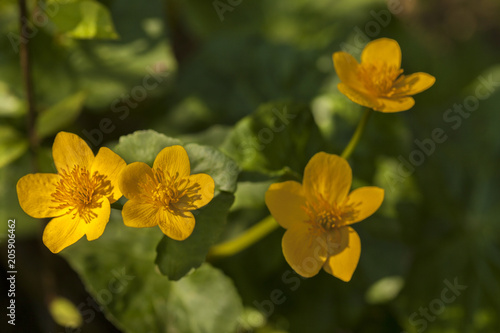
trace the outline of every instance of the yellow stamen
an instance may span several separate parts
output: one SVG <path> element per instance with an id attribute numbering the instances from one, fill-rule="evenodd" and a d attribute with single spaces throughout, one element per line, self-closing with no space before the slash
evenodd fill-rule
<path id="1" fill-rule="evenodd" d="M 311 225 L 311 231 L 318 234 L 344 226 L 355 219 L 358 213 L 354 206 L 355 205 L 345 203 L 340 205 L 335 204 L 331 204 L 320 195 L 316 200 L 307 201 L 306 205 L 301 207 L 307 214 L 309 219 L 305 221 Z"/>
<path id="2" fill-rule="evenodd" d="M 373 63 L 361 63 L 358 69 L 358 78 L 363 82 L 365 89 L 377 96 L 382 96 L 389 97 L 397 93 L 398 87 L 395 87 L 396 81 L 399 81 L 398 77 L 403 73 L 403 69 L 396 68 L 395 66 L 389 66 L 385 63 Z"/>
<path id="3" fill-rule="evenodd" d="M 198 183 L 192 183 L 188 177 L 180 177 L 178 172 L 173 175 L 168 171 L 159 168 L 157 169 L 153 169 L 153 178 L 148 176 L 146 181 L 139 184 L 142 189 L 142 195 L 144 200 L 156 206 L 177 214 L 182 214 L 182 211 L 195 209 L 194 201 L 200 200 L 201 196 L 197 194 L 201 187 Z"/>
<path id="4" fill-rule="evenodd" d="M 87 223 L 98 216 L 93 210 L 101 207 L 102 203 L 98 201 L 104 196 L 107 196 L 112 192 L 113 188 L 110 181 L 105 178 L 107 177 L 96 172 L 92 175 L 84 168 L 75 165 L 70 172 L 63 170 L 60 174 L 61 178 L 56 185 L 56 192 L 51 195 L 54 202 L 60 205 L 50 208 L 61 209 L 68 209 L 67 214 L 73 213 L 73 219 L 78 217 L 82 219 Z"/>

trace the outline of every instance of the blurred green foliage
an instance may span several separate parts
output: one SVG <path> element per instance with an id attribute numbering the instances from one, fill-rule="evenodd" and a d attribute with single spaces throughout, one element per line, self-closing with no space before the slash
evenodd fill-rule
<path id="1" fill-rule="evenodd" d="M 153 228 L 143 229 L 124 228 L 120 213 L 115 211 L 108 224 L 107 232 L 91 247 L 84 241 L 77 244 L 63 254 L 75 270 L 79 273 L 90 292 L 104 309 L 109 319 L 118 327 L 127 332 L 191 332 L 195 333 L 206 332 L 228 332 L 234 329 L 241 307 L 241 301 L 231 280 L 218 270 L 206 264 L 178 282 L 171 282 L 155 270 L 154 262 L 156 254 L 155 247 L 162 237 L 162 233 Z"/>
<path id="2" fill-rule="evenodd" d="M 40 148 L 36 156 L 30 155 L 26 125 L 27 105 L 19 62 L 20 40 L 16 0 L 0 2 L 0 94 L 0 222 L 15 217 L 18 252 L 19 290 L 19 329 L 31 332 L 64 331 L 48 328 L 43 295 L 29 292 L 33 282 L 39 290 L 48 288 L 41 277 L 33 281 L 29 276 L 44 276 L 33 263 L 39 261 L 55 272 L 55 292 L 78 305 L 83 319 L 82 332 L 105 332 L 103 316 L 91 317 L 101 312 L 123 332 L 498 332 L 500 307 L 500 175 L 499 89 L 500 75 L 500 4 L 495 1 L 405 1 L 358 0 L 220 1 L 232 9 L 217 13 L 212 1 L 115 1 L 29 1 L 31 54 Z M 385 201 L 378 213 L 356 226 L 363 246 L 360 262 L 352 281 L 346 284 L 323 272 L 311 279 L 301 279 L 287 266 L 281 251 L 282 230 L 278 230 L 250 248 L 230 258 L 202 264 L 209 247 L 216 242 L 230 239 L 269 214 L 262 198 L 270 183 L 286 179 L 299 179 L 309 158 L 318 150 L 339 154 L 347 143 L 361 115 L 361 109 L 339 93 L 330 54 L 347 47 L 354 53 L 361 51 L 363 44 L 377 37 L 395 38 L 402 47 L 404 73 L 423 71 L 436 76 L 436 85 L 415 97 L 417 103 L 410 111 L 393 114 L 373 113 L 362 139 L 350 160 L 354 176 L 353 188 L 372 184 L 386 189 Z M 56 172 L 49 152 L 54 136 L 59 129 L 76 133 L 89 142 L 95 151 L 104 144 L 115 149 L 127 162 L 140 161 L 151 163 L 159 149 L 182 142 L 191 157 L 192 171 L 213 174 L 219 191 L 212 204 L 199 211 L 194 237 L 182 244 L 165 238 L 157 228 L 141 229 L 126 228 L 115 210 L 103 236 L 94 242 L 82 240 L 60 253 L 70 265 L 52 259 L 39 248 L 41 222 L 29 217 L 19 208 L 15 187 L 17 180 L 29 172 Z M 100 303 L 93 308 L 76 289 L 83 289 L 71 276 L 71 268 L 77 272 L 87 291 Z M 445 141 L 438 142 L 432 133 L 439 128 Z M 396 16 L 387 9 L 396 4 L 400 10 Z M 123 285 L 111 285 L 121 273 Z M 466 289 L 451 290 L 455 281 Z M 4 245 L 7 228 L 0 231 Z M 489 96 L 480 100 L 478 91 Z"/>

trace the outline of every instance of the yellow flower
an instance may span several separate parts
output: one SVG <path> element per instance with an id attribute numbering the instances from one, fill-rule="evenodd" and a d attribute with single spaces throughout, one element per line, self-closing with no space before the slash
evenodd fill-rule
<path id="1" fill-rule="evenodd" d="M 195 220 L 191 211 L 204 206 L 210 202 L 214 195 L 214 181 L 208 174 L 198 174 L 190 175 L 190 163 L 187 153 L 183 147 L 177 145 L 165 148 L 157 155 L 152 168 L 141 162 L 132 163 L 125 168 L 120 179 L 119 186 L 125 197 L 129 199 L 125 204 L 122 211 L 123 220 L 125 225 L 136 228 L 159 226 L 163 233 L 174 240 L 183 240 L 190 236 L 195 226 Z"/>
<path id="2" fill-rule="evenodd" d="M 293 181 L 272 184 L 266 193 L 265 201 L 272 215 L 281 226 L 287 229 L 282 240 L 282 248 L 285 259 L 296 272 L 304 277 L 311 277 L 317 274 L 322 267 L 328 273 L 344 281 L 350 281 L 358 262 L 361 250 L 360 239 L 356 232 L 350 225 L 365 219 L 374 213 L 381 205 L 384 195 L 384 190 L 377 187 L 362 187 L 348 194 L 352 179 L 352 171 L 346 160 L 336 155 L 321 152 L 314 155 L 308 163 L 304 172 L 303 184 Z"/>
<path id="3" fill-rule="evenodd" d="M 54 253 L 58 252 L 77 241 L 85 234 L 89 241 L 99 238 L 103 233 L 110 216 L 110 205 L 122 196 L 117 184 L 119 175 L 126 164 L 123 159 L 109 149 L 103 146 L 95 157 L 90 148 L 81 138 L 74 134 L 61 132 L 56 135 L 52 150 L 54 161 L 58 174 L 43 173 L 29 174 L 21 178 L 17 184 L 17 192 L 20 205 L 27 214 L 36 218 L 53 218 L 47 225 L 43 234 L 43 243 Z"/>
<path id="4" fill-rule="evenodd" d="M 361 63 L 357 62 L 355 58 L 346 52 L 337 52 L 333 54 L 333 61 L 337 74 L 341 81 L 338 85 L 338 89 L 351 100 L 356 103 L 380 112 L 395 112 L 409 110 L 416 102 L 410 96 L 421 92 L 431 87 L 435 81 L 434 77 L 426 73 L 420 72 L 405 76 L 401 67 L 401 50 L 398 43 L 393 39 L 381 38 L 367 44 L 361 55 Z"/>

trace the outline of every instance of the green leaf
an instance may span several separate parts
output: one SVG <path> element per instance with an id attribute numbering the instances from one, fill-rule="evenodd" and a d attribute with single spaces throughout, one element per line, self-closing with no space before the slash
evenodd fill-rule
<path id="1" fill-rule="evenodd" d="M 52 17 L 52 20 L 61 32 L 66 35 L 73 38 L 86 39 L 104 38 L 105 39 L 116 39 L 118 36 L 115 30 L 109 10 L 102 4 L 93 0 L 76 0 L 63 3 L 52 1 L 49 2 L 57 4 L 58 8 L 57 14 Z"/>
<path id="2" fill-rule="evenodd" d="M 181 278 L 192 269 L 198 267 L 204 262 L 209 249 L 217 241 L 225 226 L 227 214 L 234 200 L 234 195 L 225 192 L 221 192 L 206 206 L 194 212 L 196 223 L 193 233 L 184 241 L 179 241 L 173 240 L 165 236 L 158 245 L 156 262 L 161 273 L 165 275 L 172 280 L 177 280 Z"/>
<path id="3" fill-rule="evenodd" d="M 113 210 L 104 234 L 97 240 L 89 242 L 84 238 L 61 252 L 80 276 L 91 294 L 103 309 L 109 319 L 121 330 L 128 333 L 137 333 L 148 332 L 152 333 L 177 332 L 202 333 L 217 332 L 234 332 L 238 317 L 242 310 L 241 301 L 231 280 L 218 270 L 207 264 L 177 282 L 173 282 L 158 274 L 153 263 L 156 254 L 155 245 L 162 236 L 161 231 L 157 228 L 138 229 L 125 227 L 122 222 L 118 211 Z"/>
<path id="4" fill-rule="evenodd" d="M 256 112 L 237 123 L 232 133 L 230 133 L 221 148 L 225 152 L 239 164 L 245 171 L 256 171 L 269 174 L 287 170 L 283 167 L 287 167 L 296 173 L 301 174 L 310 158 L 317 152 L 326 150 L 327 146 L 315 122 L 311 112 L 306 106 L 294 104 L 290 102 L 267 103 L 258 108 Z"/>
<path id="5" fill-rule="evenodd" d="M 174 145 L 180 145 L 181 141 L 177 139 L 168 137 L 153 130 L 141 130 L 128 135 L 120 137 L 118 145 L 113 150 L 124 159 L 128 163 L 140 161 L 152 166 L 157 155 L 163 148 Z"/>
<path id="6" fill-rule="evenodd" d="M 218 270 L 214 269 L 209 264 L 205 264 L 187 277 L 175 283 L 171 291 L 172 296 L 170 300 L 172 306 L 178 309 L 175 318 L 177 322 L 176 332 L 210 333 L 211 332 L 234 332 L 235 326 L 237 319 L 242 311 L 242 305 L 236 290 L 231 280 Z"/>
<path id="7" fill-rule="evenodd" d="M 17 131 L 11 127 L 7 126 L 0 126 L 0 168 L 10 163 L 20 157 L 28 148 L 28 141 Z"/>
<path id="8" fill-rule="evenodd" d="M 9 116 L 9 117 L 22 115 L 26 113 L 26 105 L 24 101 L 13 93 L 7 83 L 0 81 L 0 99 L 3 103 L 0 103 L 0 116 Z"/>
<path id="9" fill-rule="evenodd" d="M 158 245 L 156 262 L 161 273 L 173 280 L 178 280 L 192 269 L 200 266 L 204 261 L 209 249 L 218 239 L 224 227 L 229 210 L 234 200 L 233 193 L 236 189 L 236 181 L 239 173 L 239 169 L 235 162 L 213 147 L 192 143 L 184 145 L 189 157 L 192 174 L 203 173 L 209 174 L 215 181 L 215 196 L 209 204 L 193 213 L 195 215 L 196 225 L 192 235 L 183 241 L 175 241 L 165 236 Z M 174 145 L 182 145 L 181 141 L 150 130 L 137 132 L 120 138 L 119 143 L 113 150 L 118 154 L 128 163 L 139 161 L 152 165 L 157 155 L 163 148 Z"/>
<path id="10" fill-rule="evenodd" d="M 187 143 L 198 143 L 207 145 L 211 145 L 217 147 L 222 144 L 232 128 L 232 126 L 229 126 L 216 124 L 203 131 L 195 133 L 192 133 L 180 136 L 183 141 Z"/>
<path id="11" fill-rule="evenodd" d="M 240 209 L 251 209 L 255 210 L 265 207 L 265 193 L 269 187 L 274 181 L 270 180 L 264 181 L 248 182 L 246 181 L 238 182 L 238 186 L 237 190 L 235 194 L 235 201 L 231 209 L 233 211 Z"/>
<path id="12" fill-rule="evenodd" d="M 236 189 L 236 180 L 239 172 L 239 168 L 236 163 L 214 147 L 200 145 L 198 144 L 193 143 L 185 145 L 185 148 L 190 158 L 191 168 L 191 174 L 202 173 L 206 173 L 212 176 L 216 185 L 216 190 L 225 191 L 233 193 Z"/>
<path id="13" fill-rule="evenodd" d="M 37 119 L 36 126 L 36 130 L 40 138 L 46 137 L 55 133 L 63 129 L 76 120 L 82 108 L 86 96 L 86 92 L 79 92 L 64 99 L 55 105 L 41 113 Z"/>

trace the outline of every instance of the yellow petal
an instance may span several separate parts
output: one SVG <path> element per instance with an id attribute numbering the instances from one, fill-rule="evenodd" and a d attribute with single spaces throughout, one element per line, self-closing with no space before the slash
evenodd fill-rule
<path id="1" fill-rule="evenodd" d="M 215 186 L 213 178 L 209 175 L 200 173 L 189 176 L 189 186 L 195 186 L 200 189 L 193 195 L 188 194 L 184 196 L 176 206 L 180 209 L 185 210 L 191 210 L 200 208 L 206 205 L 213 199 L 214 195 L 214 188 Z M 184 202 L 189 202 L 189 205 L 185 205 L 185 207 L 181 204 Z M 192 201 L 193 197 L 197 200 Z"/>
<path id="2" fill-rule="evenodd" d="M 350 227 L 344 227 L 337 230 L 341 233 L 342 240 L 346 242 L 346 246 L 341 246 L 342 250 L 329 256 L 324 265 L 324 270 L 328 273 L 346 282 L 350 281 L 358 263 L 361 251 L 361 246 L 359 236 L 355 230 Z"/>
<path id="3" fill-rule="evenodd" d="M 335 69 L 338 76 L 341 81 L 345 84 L 352 87 L 362 87 L 363 85 L 360 81 L 357 74 L 359 64 L 353 56 L 348 53 L 344 52 L 335 52 L 333 55 L 333 60 Z"/>
<path id="4" fill-rule="evenodd" d="M 52 219 L 46 227 L 43 234 L 43 242 L 53 253 L 57 253 L 78 241 L 83 235 L 87 234 L 87 238 L 89 241 L 97 239 L 102 235 L 110 217 L 110 204 L 107 198 L 103 198 L 97 203 L 100 203 L 100 207 L 95 208 L 91 211 L 98 215 L 87 223 L 82 219 L 77 217 L 75 219 L 73 214 L 68 214 Z"/>
<path id="5" fill-rule="evenodd" d="M 352 180 L 352 171 L 349 165 L 345 159 L 336 155 L 319 152 L 313 156 L 305 167 L 303 183 L 306 198 L 314 199 L 319 196 L 331 204 L 341 204 L 346 197 L 350 188 Z"/>
<path id="6" fill-rule="evenodd" d="M 386 113 L 391 113 L 396 112 L 405 111 L 411 108 L 416 103 L 412 97 L 401 97 L 396 99 L 382 98 L 378 98 L 379 105 L 373 109 L 376 111 L 380 111 Z"/>
<path id="7" fill-rule="evenodd" d="M 173 214 L 167 211 L 162 215 L 160 219 L 159 226 L 163 233 L 169 237 L 175 240 L 184 240 L 191 235 L 194 229 L 195 225 L 195 220 L 193 215 L 191 212 L 187 211 L 182 212 L 182 214 Z"/>
<path id="8" fill-rule="evenodd" d="M 126 202 L 122 210 L 122 215 L 124 224 L 129 227 L 142 228 L 153 227 L 159 224 L 159 220 L 158 216 L 159 212 L 159 208 L 154 206 L 149 203 L 142 202 L 136 199 L 133 199 Z"/>
<path id="9" fill-rule="evenodd" d="M 89 171 L 94 158 L 92 151 L 85 141 L 75 134 L 64 132 L 60 132 L 56 135 L 52 149 L 52 152 L 55 165 L 58 171 L 66 170 L 70 171 L 76 165 Z"/>
<path id="10" fill-rule="evenodd" d="M 124 167 L 120 175 L 118 183 L 119 189 L 124 196 L 129 199 L 133 199 L 140 195 L 144 191 L 140 186 L 140 184 L 146 181 L 148 177 L 154 180 L 154 176 L 151 168 L 146 164 L 142 162 L 134 162 Z"/>
<path id="11" fill-rule="evenodd" d="M 435 82 L 435 77 L 429 74 L 421 72 L 417 72 L 419 73 L 414 73 L 410 75 L 402 77 L 401 80 L 396 83 L 395 88 L 398 89 L 398 95 L 404 96 L 413 95 L 421 92 L 431 87 Z"/>
<path id="12" fill-rule="evenodd" d="M 84 221 L 77 218 L 73 218 L 72 214 L 54 218 L 48 223 L 43 233 L 43 242 L 52 253 L 57 253 L 76 242 L 85 234 L 86 230 Z"/>
<path id="13" fill-rule="evenodd" d="M 301 224 L 296 224 L 286 231 L 282 240 L 282 248 L 285 259 L 295 272 L 304 277 L 311 277 L 317 274 L 321 269 L 327 258 L 327 247 L 322 236 L 315 236 L 309 232 L 309 225 L 305 223 Z"/>
<path id="14" fill-rule="evenodd" d="M 355 223 L 365 219 L 370 216 L 378 210 L 382 203 L 384 198 L 384 190 L 378 187 L 370 186 L 372 187 L 365 187 L 359 188 L 351 192 L 347 198 L 346 205 L 350 205 L 356 210 L 356 214 L 354 220 L 347 223 L 350 224 Z"/>
<path id="15" fill-rule="evenodd" d="M 101 206 L 92 210 L 93 214 L 94 213 L 98 215 L 88 223 L 85 224 L 85 228 L 87 240 L 91 241 L 97 239 L 102 235 L 110 217 L 110 203 L 107 198 L 103 198 L 98 202 Z M 79 223 L 84 223 L 83 221 Z"/>
<path id="16" fill-rule="evenodd" d="M 50 174 L 39 173 L 35 174 L 29 174 L 22 177 L 18 182 L 16 187 L 19 203 L 22 209 L 29 215 L 36 218 L 42 218 L 59 216 L 64 214 L 67 209 L 56 209 L 55 207 L 59 205 L 52 201 L 53 199 L 52 194 L 56 192 L 56 183 L 60 180 L 60 176 L 56 174 Z"/>
<path id="17" fill-rule="evenodd" d="M 285 182 L 271 184 L 265 195 L 265 202 L 271 214 L 275 219 L 283 228 L 287 229 L 294 225 L 294 224 L 301 223 L 309 218 L 302 207 L 306 205 L 306 201 L 303 188 L 301 184 L 295 181 L 287 181 Z"/>
<path id="18" fill-rule="evenodd" d="M 113 203 L 117 201 L 122 195 L 118 183 L 120 174 L 126 165 L 126 162 L 118 155 L 109 149 L 105 147 L 99 149 L 99 151 L 94 160 L 91 167 L 91 175 L 96 171 L 100 174 L 106 176 L 106 180 L 110 180 L 112 188 L 111 192 L 107 196 L 110 202 Z"/>
<path id="19" fill-rule="evenodd" d="M 394 67 L 397 69 L 399 69 L 401 65 L 401 50 L 399 44 L 395 40 L 386 38 L 382 38 L 375 40 L 368 43 L 362 52 L 361 57 L 361 63 L 379 63 L 381 62 Z"/>
<path id="20" fill-rule="evenodd" d="M 186 177 L 190 175 L 190 165 L 189 158 L 185 149 L 182 146 L 176 145 L 175 146 L 167 147 L 160 152 L 155 159 L 153 167 L 155 169 L 161 169 L 169 172 L 173 177 L 177 172 L 180 177 Z"/>
<path id="21" fill-rule="evenodd" d="M 343 83 L 339 83 L 337 86 L 338 90 L 352 101 L 358 104 L 375 110 L 378 106 L 376 98 L 368 94 L 354 89 L 347 85 Z"/>

